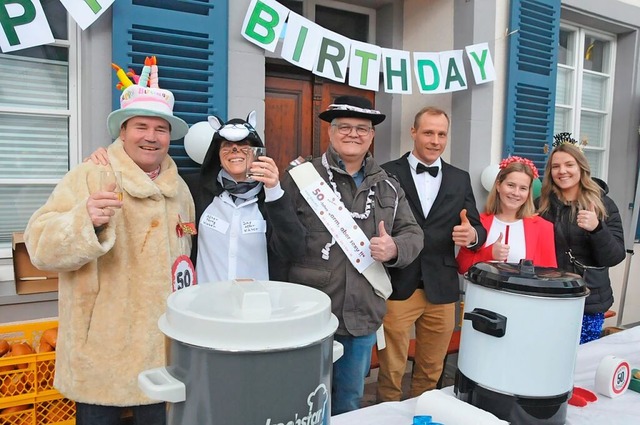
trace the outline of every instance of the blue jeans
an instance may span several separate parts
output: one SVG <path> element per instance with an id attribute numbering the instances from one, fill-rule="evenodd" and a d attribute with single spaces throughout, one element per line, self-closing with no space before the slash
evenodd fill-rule
<path id="1" fill-rule="evenodd" d="M 122 412 L 126 408 L 118 406 L 106 406 L 80 403 L 76 402 L 76 425 L 120 425 Z M 132 406 L 133 416 L 133 425 L 166 425 L 166 403 L 155 404 L 138 406 Z"/>
<path id="2" fill-rule="evenodd" d="M 359 409 L 364 390 L 364 381 L 370 367 L 372 348 L 376 341 L 376 333 L 359 337 L 336 335 L 333 338 L 344 346 L 344 355 L 333 364 L 332 401 L 331 414 L 335 415 L 358 409 Z"/>

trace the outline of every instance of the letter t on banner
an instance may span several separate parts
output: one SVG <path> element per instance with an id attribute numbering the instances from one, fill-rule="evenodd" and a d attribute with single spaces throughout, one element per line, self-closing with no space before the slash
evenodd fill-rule
<path id="1" fill-rule="evenodd" d="M 349 65 L 350 72 L 349 75 L 349 85 L 357 88 L 375 91 L 379 91 L 379 74 L 380 68 L 381 48 L 375 45 L 364 43 L 357 41 L 351 40 L 351 53 Z"/>
<path id="2" fill-rule="evenodd" d="M 80 27 L 84 30 L 90 26 L 94 22 L 113 4 L 114 0 L 60 0 L 69 13 Z"/>
<path id="3" fill-rule="evenodd" d="M 244 38 L 270 52 L 274 52 L 277 46 L 278 40 L 290 9 L 273 0 L 252 0 L 243 23 L 241 33 Z"/>
<path id="4" fill-rule="evenodd" d="M 474 77 L 476 84 L 480 84 L 496 80 L 496 74 L 487 42 L 474 45 L 465 47 L 466 52 L 472 68 Z"/>
<path id="5" fill-rule="evenodd" d="M 55 41 L 49 25 L 39 0 L 0 0 L 0 24 L 2 28 L 0 35 L 0 46 L 3 52 L 9 52 L 50 43 Z"/>

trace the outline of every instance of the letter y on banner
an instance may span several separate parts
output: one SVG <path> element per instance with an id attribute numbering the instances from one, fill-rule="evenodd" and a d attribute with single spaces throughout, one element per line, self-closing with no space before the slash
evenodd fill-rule
<path id="1" fill-rule="evenodd" d="M 476 84 L 480 84 L 496 80 L 496 74 L 487 42 L 465 47 L 466 52 L 472 68 L 474 77 Z"/>
<path id="2" fill-rule="evenodd" d="M 50 43 L 54 42 L 54 38 L 47 20 L 39 0 L 0 0 L 0 24 L 2 28 L 0 35 L 0 46 L 3 52 L 9 52 Z"/>
<path id="3" fill-rule="evenodd" d="M 80 27 L 84 30 L 90 26 L 94 22 L 113 4 L 114 0 L 60 0 L 68 12 Z"/>

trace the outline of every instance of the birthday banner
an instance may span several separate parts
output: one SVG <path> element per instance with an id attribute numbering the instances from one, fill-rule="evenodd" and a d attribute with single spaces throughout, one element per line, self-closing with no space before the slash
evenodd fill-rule
<path id="1" fill-rule="evenodd" d="M 378 46 L 353 40 L 321 27 L 293 12 L 274 0 L 252 0 L 242 25 L 242 36 L 249 41 L 273 53 L 284 29 L 281 57 L 291 63 L 325 78 L 344 83 L 349 68 L 348 84 L 356 88 L 379 91 L 379 73 L 382 68 L 384 92 L 391 93 L 412 94 L 410 75 L 412 70 L 420 93 L 427 94 L 444 93 L 467 89 L 468 85 L 463 58 L 463 49 L 441 52 L 412 52 L 382 48 Z M 496 74 L 487 42 L 464 47 L 476 85 L 496 80 Z"/>
<path id="2" fill-rule="evenodd" d="M 0 33 L 0 47 L 4 53 L 55 42 L 54 38 L 42 7 L 39 0 L 1 0 L 0 5 L 0 25 L 2 29 Z M 61 0 L 61 2 L 80 27 L 84 30 L 94 22 L 113 4 L 114 0 Z"/>

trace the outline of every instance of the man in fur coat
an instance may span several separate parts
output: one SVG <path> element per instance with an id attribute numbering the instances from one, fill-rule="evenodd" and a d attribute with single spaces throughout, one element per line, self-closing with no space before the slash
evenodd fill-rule
<path id="1" fill-rule="evenodd" d="M 188 223 L 195 220 L 195 208 L 187 186 L 179 176 L 176 164 L 168 155 L 170 140 L 182 138 L 188 131 L 187 123 L 173 115 L 173 94 L 167 90 L 131 85 L 121 95 L 121 108 L 108 116 L 109 131 L 116 140 L 108 147 L 109 165 L 105 166 L 83 163 L 68 172 L 56 187 L 45 205 L 32 214 L 25 233 L 25 240 L 33 263 L 40 269 L 59 272 L 59 331 L 56 359 L 55 387 L 66 397 L 76 401 L 78 425 L 119 424 L 123 407 L 132 407 L 136 423 L 166 424 L 165 404 L 147 398 L 138 387 L 138 375 L 141 371 L 165 365 L 164 337 L 156 325 L 165 308 L 168 295 L 180 286 L 176 270 L 190 272 L 191 229 Z M 105 189 L 100 182 L 102 170 L 113 170 L 122 174 L 122 198 L 110 187 Z"/>

